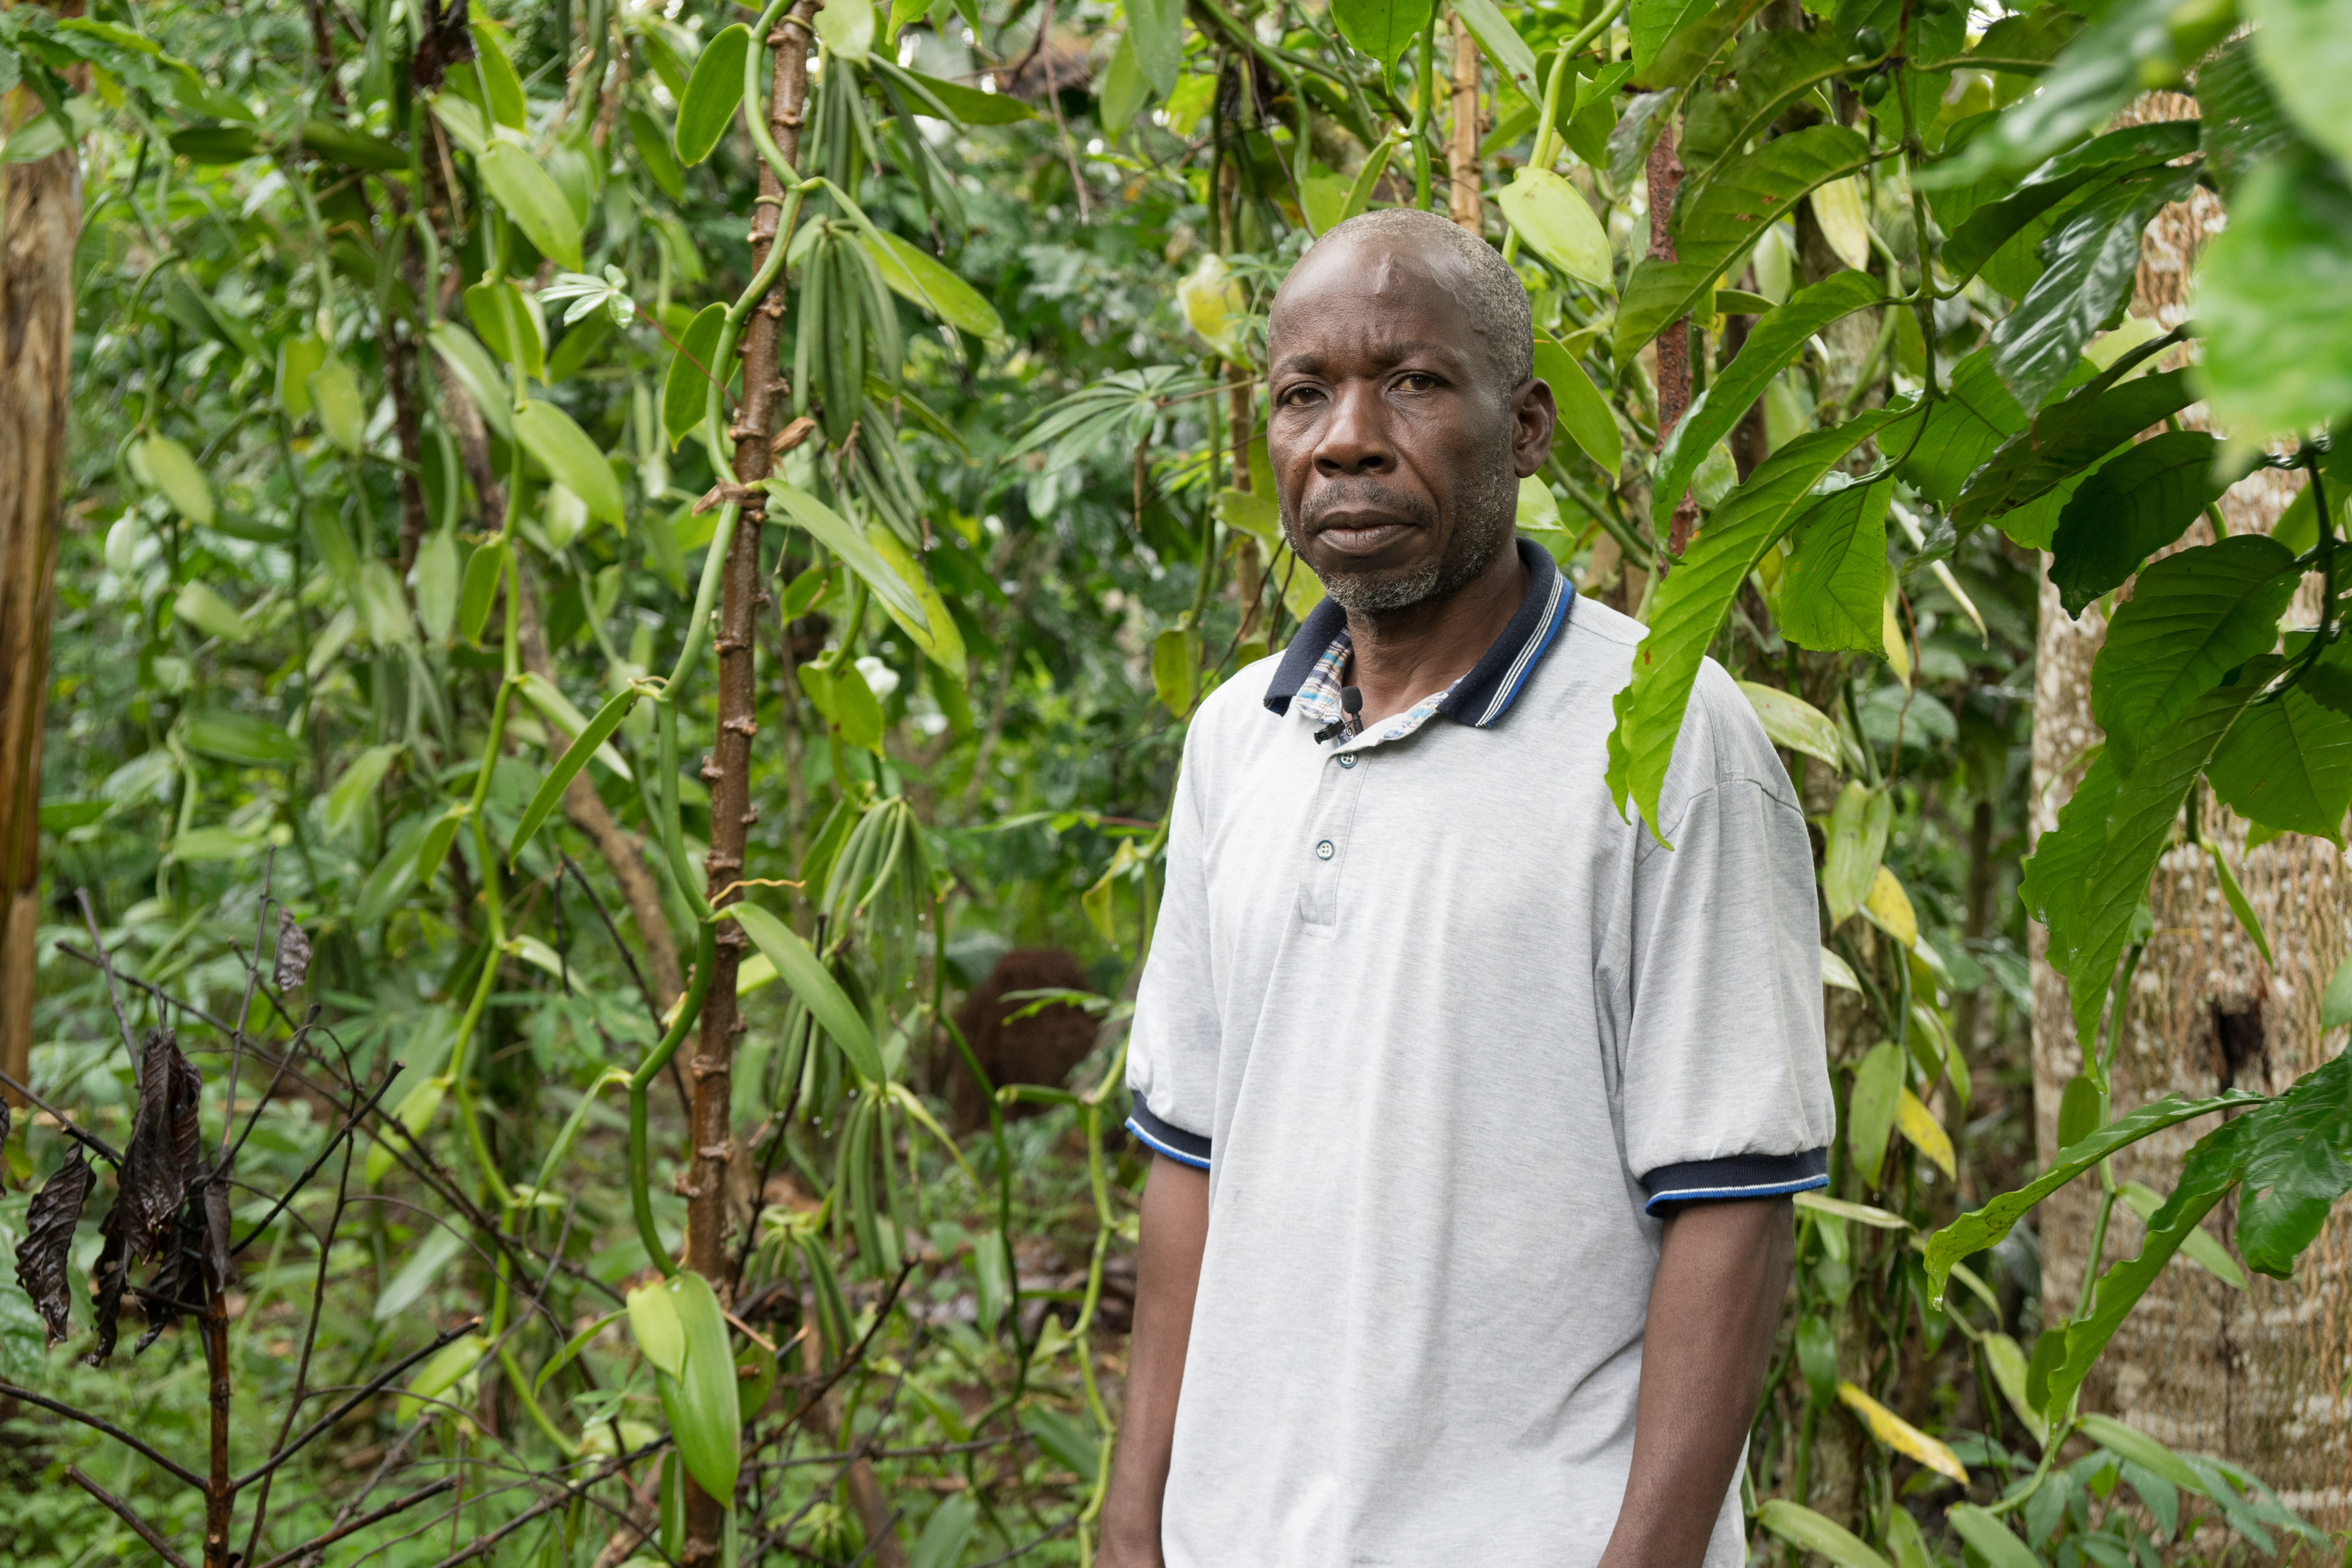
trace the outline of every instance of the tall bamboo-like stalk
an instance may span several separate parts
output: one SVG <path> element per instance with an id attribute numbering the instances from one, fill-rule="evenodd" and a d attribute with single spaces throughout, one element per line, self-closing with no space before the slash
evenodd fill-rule
<path id="1" fill-rule="evenodd" d="M 729 543 L 716 640 L 718 714 L 712 748 L 702 768 L 711 795 L 711 835 L 707 862 L 708 898 L 714 909 L 735 900 L 753 810 L 749 777 L 758 691 L 754 662 L 756 617 L 770 601 L 760 578 L 760 502 L 749 500 Z M 736 973 L 748 941 L 731 920 L 719 925 L 691 1081 L 686 1266 L 709 1280 L 724 1301 L 731 1291 L 725 1244 L 727 1171 L 733 1151 L 729 1120 L 735 1036 L 742 1028 L 735 1000 Z M 752 312 L 742 336 L 743 393 L 731 429 L 737 482 L 751 486 L 770 474 L 772 433 L 784 384 L 778 367 L 782 305 L 780 285 Z M 769 131 L 787 163 L 797 163 L 808 90 L 807 61 L 819 0 L 798 0 L 772 33 Z M 750 236 L 754 274 L 789 236 L 780 230 L 785 193 L 775 171 L 762 162 Z M 715 1562 L 720 1554 L 726 1500 L 709 1498 L 696 1488 L 689 1492 L 683 1560 L 689 1564 Z"/>

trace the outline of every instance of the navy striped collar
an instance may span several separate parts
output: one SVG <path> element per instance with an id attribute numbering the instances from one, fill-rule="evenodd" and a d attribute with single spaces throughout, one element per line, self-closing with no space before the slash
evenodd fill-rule
<path id="1" fill-rule="evenodd" d="M 1529 569 L 1530 581 L 1520 606 L 1476 665 L 1454 686 L 1437 710 L 1444 716 L 1474 727 L 1489 727 L 1510 707 L 1534 669 L 1567 623 L 1575 591 L 1547 552 L 1523 537 L 1515 540 L 1519 559 Z M 1318 662 L 1347 627 L 1345 611 L 1328 596 L 1311 612 L 1290 643 L 1263 700 L 1272 714 L 1284 716 Z"/>

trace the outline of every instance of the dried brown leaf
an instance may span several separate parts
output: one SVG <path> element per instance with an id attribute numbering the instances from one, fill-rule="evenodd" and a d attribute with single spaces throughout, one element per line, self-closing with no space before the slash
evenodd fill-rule
<path id="1" fill-rule="evenodd" d="M 300 926 L 282 905 L 278 910 L 277 947 L 273 974 L 274 987 L 282 993 L 290 991 L 303 985 L 312 956 L 312 946 Z"/>
<path id="2" fill-rule="evenodd" d="M 76 1226 L 94 1179 L 93 1170 L 78 1146 L 33 1198 L 26 1212 L 27 1234 L 16 1249 L 16 1278 L 45 1322 L 48 1345 L 58 1343 L 68 1333 L 68 1261 Z"/>
<path id="3" fill-rule="evenodd" d="M 179 1050 L 172 1030 L 150 1031 L 142 1061 L 133 1128 L 120 1173 L 120 1192 L 110 1223 L 117 1225 L 131 1257 L 144 1260 L 157 1258 L 199 1169 L 200 1145 L 198 1113 L 201 1078 Z"/>
<path id="4" fill-rule="evenodd" d="M 100 1366 L 111 1355 L 117 1343 L 121 1301 L 128 1281 L 129 1253 L 121 1228 L 123 1206 L 119 1202 L 100 1225 L 104 1244 L 93 1271 L 92 1293 L 97 1335 L 96 1346 L 84 1358 L 86 1364 Z"/>

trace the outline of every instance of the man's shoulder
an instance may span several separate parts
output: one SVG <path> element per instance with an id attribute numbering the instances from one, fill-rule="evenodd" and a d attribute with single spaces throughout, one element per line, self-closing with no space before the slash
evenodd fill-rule
<path id="1" fill-rule="evenodd" d="M 1283 662 L 1280 651 L 1240 667 L 1202 698 L 1190 718 L 1187 751 L 1197 755 L 1209 747 L 1223 753 L 1271 740 L 1290 720 L 1265 706 L 1265 695 Z"/>

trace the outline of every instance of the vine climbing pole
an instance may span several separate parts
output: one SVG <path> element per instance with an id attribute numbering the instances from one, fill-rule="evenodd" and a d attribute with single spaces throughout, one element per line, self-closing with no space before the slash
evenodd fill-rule
<path id="1" fill-rule="evenodd" d="M 81 223 L 79 153 L 71 144 L 47 157 L 0 168 L 0 1069 L 21 1082 L 29 1079 L 36 929 L 39 918 L 37 820 L 64 440 L 68 410 L 73 299 L 70 265 Z M 0 94 L 0 112 L 9 129 L 42 110 L 28 86 Z"/>
<path id="2" fill-rule="evenodd" d="M 2126 998 L 2115 1061 L 2113 1106 L 2119 1113 L 2172 1092 L 2200 1098 L 2229 1086 L 2275 1093 L 2343 1049 L 2320 1028 L 2320 998 L 2352 935 L 2352 876 L 2332 844 L 2294 834 L 2247 851 L 2245 826 L 2200 791 L 2196 836 L 2183 832 L 2161 861 L 2148 893 L 2153 928 Z M 2242 1291 L 2182 1258 L 2170 1264 L 2122 1326 L 2083 1394 L 2083 1408 L 2112 1412 L 2178 1449 L 2223 1454 L 2247 1466 L 2306 1517 L 2332 1531 L 2352 1523 L 2352 1217 L 2339 1207 L 2287 1282 L 2252 1275 Z M 2090 671 L 2106 626 L 2097 607 L 2071 621 L 2046 577 L 2042 589 L 2032 749 L 2033 829 L 2052 828 L 2101 736 L 2091 716 Z M 2147 233 L 2132 313 L 2169 329 L 2188 318 L 2185 287 L 2197 249 L 2218 229 L 2221 203 L 2201 190 L 2164 212 Z M 2082 1064 L 2063 981 L 2045 963 L 2046 932 L 2033 927 L 2033 1046 L 2038 1154 L 2045 1164 L 2055 1155 L 2058 1097 Z M 2071 1312 L 2079 1298 L 2100 1189 L 2087 1181 L 2060 1190 L 2040 1210 L 2044 1322 Z M 2189 1147 L 2216 1124 L 2204 1118 L 2146 1139 L 2116 1158 L 2116 1179 L 2168 1193 Z M 2231 533 L 2269 530 L 2303 483 L 2303 475 L 2267 471 L 2238 484 L 2220 504 Z M 2273 961 L 2266 961 L 2225 904 L 2211 859 L 2220 849 L 2264 927 Z M 2105 1239 L 2106 1265 L 2138 1252 L 2144 1230 L 2136 1216 L 2119 1204 Z M 2155 93 L 2126 119 L 2157 120 L 2195 117 L 2193 99 Z M 2219 1239 L 2234 1229 L 2234 1197 L 2205 1228 Z M 2318 602 L 2307 588 L 2288 622 L 2313 624 Z M 2212 543 L 2211 525 L 2200 521 L 2176 548 Z M 2181 363 L 2177 350 L 2151 370 Z M 2202 426 L 2200 404 L 2182 423 Z"/>
<path id="3" fill-rule="evenodd" d="M 770 603 L 760 572 L 761 500 L 755 495 L 741 497 L 742 515 L 731 537 L 722 579 L 719 625 L 715 641 L 718 710 L 713 744 L 700 769 L 711 799 L 711 832 L 707 862 L 707 897 L 714 909 L 738 899 L 749 829 L 756 817 L 749 788 L 757 695 L 754 648 L 757 616 Z M 726 1245 L 728 1174 L 733 1150 L 729 1117 L 735 1037 L 742 1029 L 735 997 L 737 970 L 748 942 L 734 921 L 719 923 L 711 973 L 691 1064 L 686 1267 L 708 1279 L 724 1302 L 731 1298 Z M 742 392 L 730 429 L 738 483 L 753 487 L 772 471 L 772 431 L 785 386 L 778 361 L 783 306 L 782 280 L 752 311 L 741 338 Z M 798 0 L 772 33 L 769 131 L 785 161 L 797 168 L 808 85 L 807 64 L 818 0 Z M 727 1500 L 709 1497 L 689 1482 L 682 1560 L 689 1565 L 714 1563 L 721 1556 Z M 779 231 L 785 195 L 779 177 L 762 162 L 749 236 L 754 274 L 789 236 Z"/>

